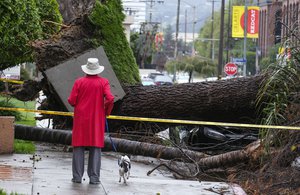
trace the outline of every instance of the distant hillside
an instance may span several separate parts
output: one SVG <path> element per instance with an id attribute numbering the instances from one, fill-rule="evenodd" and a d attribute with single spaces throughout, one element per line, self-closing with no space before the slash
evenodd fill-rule
<path id="1" fill-rule="evenodd" d="M 187 10 L 187 32 L 192 33 L 193 15 L 193 10 L 192 6 L 195 6 L 195 19 L 196 23 L 195 28 L 195 32 L 199 32 L 200 29 L 204 23 L 207 18 L 211 17 L 212 9 L 212 5 L 211 0 L 200 0 L 202 1 L 196 0 L 181 0 L 180 13 L 180 18 L 179 22 L 180 24 L 179 28 L 179 32 L 185 32 L 185 10 Z M 175 31 L 177 11 L 177 4 L 178 0 L 164 0 L 164 4 L 160 4 L 156 3 L 153 8 L 153 22 L 159 22 L 163 24 L 163 26 L 168 26 L 166 25 L 171 24 L 173 30 Z M 219 0 L 214 3 L 214 10 L 219 12 L 221 5 L 220 0 Z M 149 12 L 146 16 L 149 17 Z"/>
<path id="2" fill-rule="evenodd" d="M 203 25 L 205 21 L 211 17 L 212 11 L 212 0 L 181 0 L 180 13 L 180 18 L 179 22 L 180 24 L 179 28 L 179 32 L 185 32 L 185 10 L 187 10 L 187 32 L 192 34 L 193 14 L 193 10 L 192 6 L 196 6 L 195 13 L 195 19 L 196 23 L 195 28 L 195 32 L 197 33 Z M 177 11 L 177 6 L 178 0 L 164 0 L 164 4 L 160 4 L 156 3 L 154 5 L 152 15 L 153 13 L 153 22 L 159 22 L 163 24 L 163 26 L 168 26 L 166 25 L 171 24 L 173 31 L 175 32 L 176 21 Z M 220 11 L 221 5 L 221 0 L 215 0 L 214 7 L 214 11 L 216 12 Z M 266 4 L 272 0 L 260 0 L 260 4 Z M 253 0 L 248 2 L 252 5 L 256 5 L 258 0 Z M 149 17 L 149 11 L 147 14 L 147 20 Z M 229 3 L 226 0 L 225 3 Z"/>

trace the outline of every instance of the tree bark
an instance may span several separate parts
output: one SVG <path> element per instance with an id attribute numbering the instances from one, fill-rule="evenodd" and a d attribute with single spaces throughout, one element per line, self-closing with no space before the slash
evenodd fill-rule
<path id="1" fill-rule="evenodd" d="M 205 158 L 203 158 L 196 163 L 203 169 L 210 169 L 222 167 L 226 167 L 233 166 L 241 162 L 244 162 L 250 159 L 252 154 L 260 148 L 260 142 L 259 140 L 257 141 L 252 143 L 248 145 L 245 149 L 241 150 L 233 151 Z"/>
<path id="2" fill-rule="evenodd" d="M 198 120 L 221 121 L 227 121 L 234 122 L 247 121 L 255 119 L 255 102 L 262 76 L 254 76 L 256 77 L 239 78 L 209 82 L 177 84 L 172 86 L 130 86 L 125 88 L 126 95 L 115 107 L 112 114 L 143 117 L 164 118 Z"/>
<path id="3" fill-rule="evenodd" d="M 105 138 L 105 147 L 102 149 L 105 151 L 112 151 L 113 149 L 112 143 L 114 144 L 118 152 L 130 154 L 135 155 L 139 155 L 165 159 L 169 160 L 170 159 L 186 158 L 186 155 L 198 161 L 202 158 L 207 157 L 208 155 L 198 152 L 171 147 L 164 146 L 160 145 L 147 143 L 143 142 L 131 141 L 123 139 L 113 138 L 109 138 L 107 135 Z M 55 143 L 67 145 L 71 145 L 72 135 L 72 131 L 62 130 L 57 130 L 42 128 L 33 127 L 21 125 L 15 125 L 15 138 L 25 140 L 38 141 L 51 143 Z"/>
<path id="4" fill-rule="evenodd" d="M 90 42 L 89 38 L 91 38 L 94 32 L 95 27 L 91 24 L 87 18 L 87 15 L 85 15 L 80 18 L 78 18 L 72 21 L 73 23 L 68 26 L 62 28 L 62 29 L 58 34 L 47 40 L 37 40 L 31 43 L 31 45 L 34 50 L 34 57 L 38 70 L 43 73 L 46 70 L 58 65 L 64 61 L 91 49 L 92 49 L 92 45 Z"/>
<path id="5" fill-rule="evenodd" d="M 246 123 L 255 123 L 257 118 L 256 114 L 257 112 L 255 105 L 256 98 L 260 84 L 262 80 L 262 75 L 253 77 L 239 78 L 209 82 L 177 84 L 172 86 L 124 86 L 126 96 L 115 104 L 112 115 L 158 118 L 193 120 Z M 45 91 L 44 87 L 44 91 L 51 101 L 44 109 L 60 111 L 65 111 L 58 96 L 54 94 L 54 89 Z M 136 126 L 137 122 L 124 121 L 118 120 L 109 120 L 109 124 L 112 132 L 118 131 L 121 126 Z M 70 128 L 72 118 L 57 116 L 65 119 L 67 125 L 58 129 Z M 30 93 L 22 93 L 18 90 L 18 94 L 12 95 L 20 98 L 20 94 L 34 94 L 31 87 L 26 86 L 25 90 L 30 89 Z M 159 124 L 163 126 L 167 126 L 171 124 Z M 25 95 L 24 98 L 33 97 Z"/>
<path id="6" fill-rule="evenodd" d="M 114 138 L 109 138 L 107 135 L 105 138 L 105 147 L 102 149 L 105 151 L 112 151 L 113 149 L 112 143 L 116 148 L 117 152 L 135 155 L 140 155 L 169 160 L 180 159 L 186 162 L 191 162 L 195 163 L 203 170 L 221 167 L 227 167 L 235 165 L 238 163 L 246 161 L 250 159 L 252 154 L 260 148 L 260 141 L 255 142 L 249 145 L 243 150 L 234 151 L 218 155 L 212 156 L 207 155 L 203 153 L 193 151 L 184 149 L 153 144 L 143 142 L 131 141 L 122 139 Z M 15 138 L 25 140 L 38 141 L 51 143 L 55 143 L 67 145 L 71 145 L 72 131 L 61 130 L 57 130 L 42 128 L 33 127 L 21 125 L 15 125 Z"/>
<path id="7" fill-rule="evenodd" d="M 91 9 L 94 5 L 95 4 L 95 0 L 57 0 L 59 4 L 60 13 L 62 14 L 63 20 L 65 24 L 69 24 L 73 22 L 72 21 L 78 18 L 82 17 L 82 15 L 89 13 Z"/>
<path id="8" fill-rule="evenodd" d="M 163 162 L 148 172 L 147 175 L 149 175 L 155 170 L 161 167 L 164 167 L 174 174 L 175 178 L 184 179 L 190 178 L 191 179 L 201 178 L 203 174 L 209 170 L 222 169 L 228 167 L 232 167 L 242 162 L 246 162 L 252 160 L 257 160 L 261 154 L 262 150 L 261 150 L 261 144 L 259 140 L 248 145 L 245 149 L 224 153 L 223 154 L 206 157 L 192 163 L 181 162 L 175 161 L 171 161 Z"/>

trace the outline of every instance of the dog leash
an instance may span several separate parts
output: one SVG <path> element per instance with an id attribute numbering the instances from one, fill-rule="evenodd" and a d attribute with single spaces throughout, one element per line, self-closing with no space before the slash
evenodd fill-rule
<path id="1" fill-rule="evenodd" d="M 106 119 L 106 125 L 105 123 L 107 133 L 109 137 L 113 148 L 116 153 L 117 151 L 116 147 L 113 141 L 109 132 L 109 128 L 107 118 Z"/>

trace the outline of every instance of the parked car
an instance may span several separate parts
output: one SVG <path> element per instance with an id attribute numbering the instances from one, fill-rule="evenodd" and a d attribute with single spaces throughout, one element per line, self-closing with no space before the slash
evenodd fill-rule
<path id="1" fill-rule="evenodd" d="M 143 78 L 142 81 L 142 85 L 145 86 L 155 85 L 154 81 L 152 80 L 154 79 L 147 78 Z"/>
<path id="2" fill-rule="evenodd" d="M 190 130 L 182 129 L 186 131 L 184 135 L 185 135 L 184 141 L 188 146 L 197 147 L 200 151 L 202 147 L 204 149 L 210 148 L 210 150 L 220 150 L 218 149 L 227 150 L 231 150 L 243 147 L 257 140 L 258 138 L 258 134 L 257 130 L 248 130 L 240 129 L 232 127 L 228 127 L 224 128 L 215 126 L 206 127 L 208 126 L 196 126 Z"/>
<path id="3" fill-rule="evenodd" d="M 155 86 L 156 85 L 173 85 L 173 82 L 170 76 L 166 75 L 157 75 L 154 79 Z"/>

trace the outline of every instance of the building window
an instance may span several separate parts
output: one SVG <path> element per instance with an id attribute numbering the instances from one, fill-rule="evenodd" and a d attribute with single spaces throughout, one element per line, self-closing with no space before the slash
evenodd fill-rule
<path id="1" fill-rule="evenodd" d="M 281 41 L 281 32 L 282 28 L 281 23 L 281 17 L 282 13 L 281 10 L 277 10 L 279 11 L 276 11 L 275 16 L 275 26 L 274 33 L 275 41 L 274 39 L 275 44 L 280 43 Z"/>

